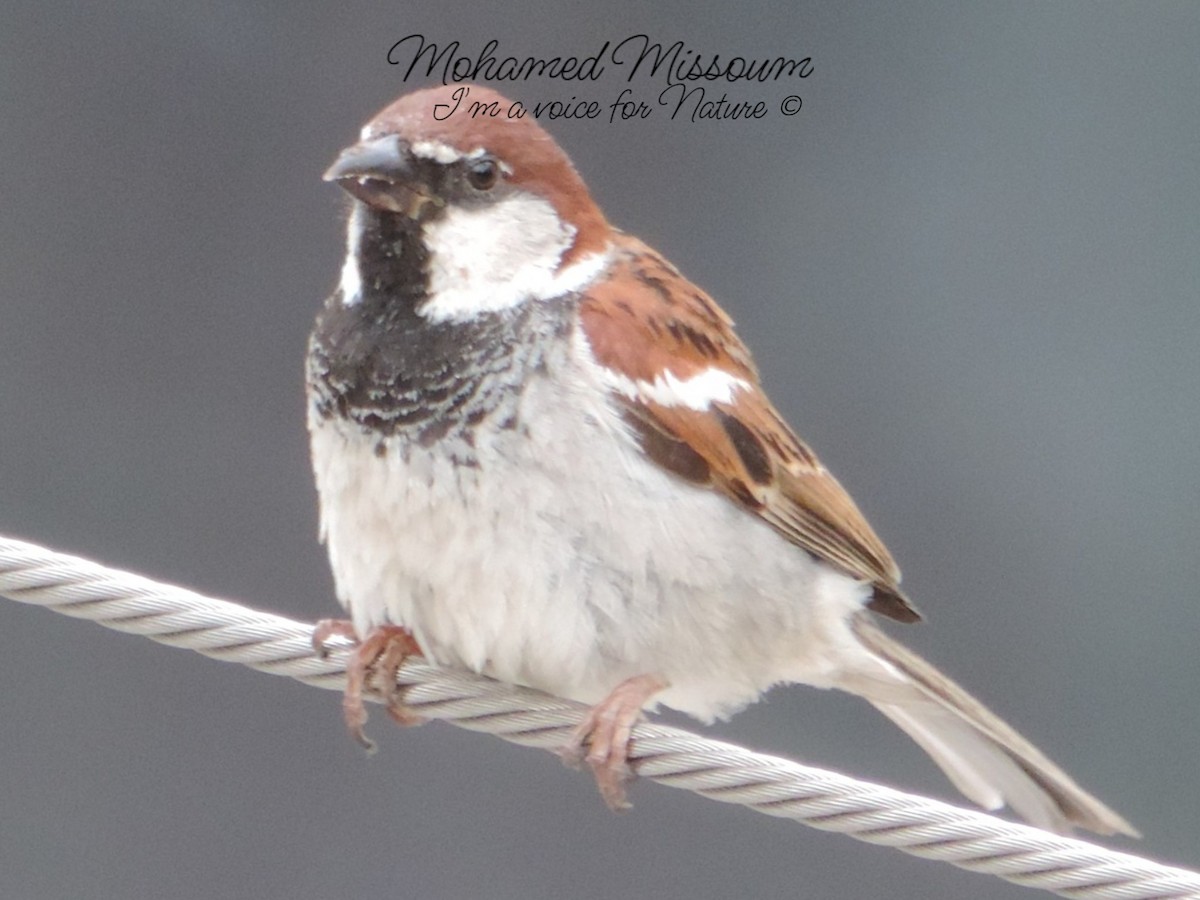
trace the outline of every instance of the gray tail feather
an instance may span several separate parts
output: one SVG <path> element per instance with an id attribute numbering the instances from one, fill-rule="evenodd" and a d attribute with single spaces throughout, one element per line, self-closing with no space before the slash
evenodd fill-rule
<path id="1" fill-rule="evenodd" d="M 928 753 L 963 794 L 986 809 L 996 809 L 1007 803 L 1016 813 L 1034 825 L 1061 833 L 1076 825 L 1103 834 L 1139 835 L 1130 823 L 1086 791 L 1026 739 L 937 669 L 878 629 L 864 614 L 853 620 L 854 633 L 875 658 L 884 663 L 890 677 L 847 677 L 845 687 L 863 696 L 918 743 Z"/>

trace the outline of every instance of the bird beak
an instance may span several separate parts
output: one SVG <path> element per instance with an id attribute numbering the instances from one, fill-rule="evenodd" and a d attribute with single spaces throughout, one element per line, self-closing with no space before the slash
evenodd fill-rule
<path id="1" fill-rule="evenodd" d="M 412 174 L 406 147 L 403 147 L 399 137 L 395 135 L 386 135 L 353 145 L 343 150 L 335 162 L 324 174 L 323 180 L 339 182 L 348 178 L 374 177 L 383 180 L 391 180 Z"/>
<path id="2" fill-rule="evenodd" d="M 416 220 L 428 204 L 442 205 L 438 199 L 430 195 L 419 181 L 406 145 L 395 135 L 386 135 L 353 145 L 345 149 L 323 175 L 324 180 L 336 183 L 359 200 L 375 208 L 404 215 Z"/>

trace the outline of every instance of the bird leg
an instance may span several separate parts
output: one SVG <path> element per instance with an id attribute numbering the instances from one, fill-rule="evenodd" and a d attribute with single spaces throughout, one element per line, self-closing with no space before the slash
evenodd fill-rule
<path id="1" fill-rule="evenodd" d="M 586 762 L 594 775 L 600 794 L 611 810 L 620 811 L 631 807 L 626 798 L 625 785 L 635 776 L 628 762 L 632 729 L 642 718 L 642 709 L 649 698 L 667 686 L 666 682 L 656 676 L 647 674 L 633 677 L 621 682 L 604 700 L 592 707 L 559 752 L 566 763 L 574 767 Z"/>
<path id="2" fill-rule="evenodd" d="M 327 619 L 318 622 L 314 630 L 312 640 L 314 648 L 323 658 L 329 654 L 325 643 L 334 635 L 348 638 L 357 644 L 348 660 L 346 671 L 347 681 L 342 703 L 345 723 L 352 737 L 369 751 L 374 751 L 375 743 L 365 736 L 364 727 L 368 717 L 364 701 L 364 692 L 373 675 L 376 690 L 382 698 L 392 719 L 403 726 L 420 724 L 422 720 L 403 703 L 396 681 L 399 668 L 409 656 L 424 654 L 408 629 L 392 625 L 376 626 L 360 641 L 351 621 Z"/>

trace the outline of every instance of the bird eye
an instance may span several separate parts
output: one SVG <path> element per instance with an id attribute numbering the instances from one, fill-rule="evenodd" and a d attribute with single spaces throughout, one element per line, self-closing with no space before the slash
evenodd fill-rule
<path id="1" fill-rule="evenodd" d="M 467 176 L 472 187 L 480 191 L 487 191 L 494 187 L 499 179 L 500 169 L 496 160 L 486 156 L 469 162 Z"/>

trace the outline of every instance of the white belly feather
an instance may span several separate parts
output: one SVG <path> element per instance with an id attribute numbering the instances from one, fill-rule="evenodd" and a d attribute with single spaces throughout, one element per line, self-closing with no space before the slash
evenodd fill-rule
<path id="1" fill-rule="evenodd" d="M 408 626 L 431 660 L 595 703 L 625 677 L 652 672 L 671 683 L 655 700 L 704 719 L 730 714 L 777 681 L 799 681 L 827 687 L 847 660 L 863 653 L 844 623 L 866 601 L 866 588 L 820 563 L 720 495 L 685 483 L 644 461 L 615 408 L 597 401 L 594 366 L 576 352 L 557 355 L 555 378 L 533 377 L 518 401 L 518 428 L 503 429 L 486 420 L 475 432 L 476 468 L 455 463 L 438 443 L 427 449 L 390 438 L 377 453 L 380 438 L 343 419 L 310 415 L 313 461 L 321 503 L 321 524 L 340 598 L 360 634 L 386 622 Z"/>

